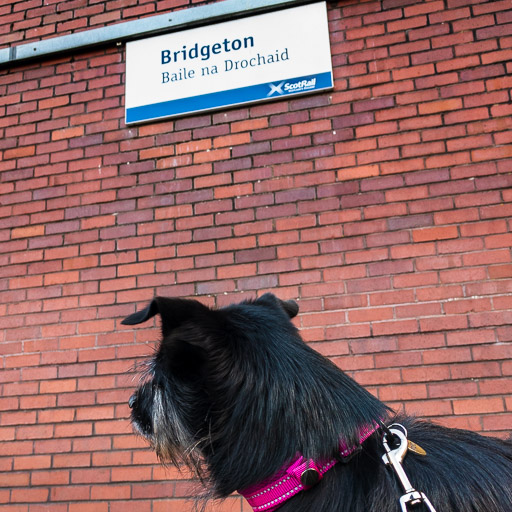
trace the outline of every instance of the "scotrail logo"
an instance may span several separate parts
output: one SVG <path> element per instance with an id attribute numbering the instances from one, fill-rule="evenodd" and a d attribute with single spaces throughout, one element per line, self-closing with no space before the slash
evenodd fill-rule
<path id="1" fill-rule="evenodd" d="M 284 94 L 284 92 L 282 88 L 285 83 L 286 82 L 282 82 L 276 85 L 274 84 L 269 84 L 270 90 L 268 94 L 267 93 L 267 97 L 271 96 L 274 94 L 280 95 Z"/>
<path id="2" fill-rule="evenodd" d="M 288 82 L 284 81 L 277 84 L 269 84 L 270 90 L 266 97 L 269 97 L 275 94 L 278 95 L 282 95 L 288 93 L 294 93 L 306 91 L 310 90 L 314 90 L 316 86 L 316 77 L 308 80 L 304 79 L 298 81 L 292 82 Z"/>

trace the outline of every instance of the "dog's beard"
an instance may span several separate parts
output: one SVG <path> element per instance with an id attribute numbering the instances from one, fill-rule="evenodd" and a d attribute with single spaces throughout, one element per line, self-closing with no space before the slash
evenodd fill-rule
<path id="1" fill-rule="evenodd" d="M 188 466 L 191 458 L 195 459 L 193 446 L 195 444 L 189 431 L 181 420 L 179 415 L 172 403 L 165 400 L 164 393 L 161 388 L 156 388 L 153 394 L 152 416 L 153 430 L 152 443 L 158 457 L 164 462 L 185 462 Z"/>
<path id="2" fill-rule="evenodd" d="M 191 430 L 190 426 L 183 421 L 182 411 L 179 410 L 175 400 L 170 399 L 168 385 L 164 386 L 158 385 L 153 381 L 148 381 L 139 387 L 134 397 L 131 419 L 136 432 L 146 439 L 158 457 L 162 464 L 167 465 L 171 464 L 180 467 L 184 465 L 191 469 L 203 482 L 205 478 L 204 462 L 199 447 L 207 441 L 207 437 Z"/>

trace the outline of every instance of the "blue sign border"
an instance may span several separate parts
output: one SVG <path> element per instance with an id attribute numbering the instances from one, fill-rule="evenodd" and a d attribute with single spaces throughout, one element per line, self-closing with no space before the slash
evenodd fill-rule
<path id="1" fill-rule="evenodd" d="M 291 95 L 302 94 L 333 88 L 333 82 L 332 71 L 318 74 L 292 78 L 279 81 L 269 82 L 235 89 L 227 90 L 196 96 L 134 107 L 126 109 L 126 124 L 130 124 L 194 113 L 265 100 L 280 99 Z"/>

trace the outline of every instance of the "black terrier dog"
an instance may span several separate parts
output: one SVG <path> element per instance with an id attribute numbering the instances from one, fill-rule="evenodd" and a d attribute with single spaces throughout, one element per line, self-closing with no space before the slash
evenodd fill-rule
<path id="1" fill-rule="evenodd" d="M 255 512 L 342 512 L 396 512 L 400 511 L 473 512 L 512 512 L 512 443 L 462 430 L 449 429 L 409 417 L 395 415 L 381 402 L 346 375 L 332 363 L 305 344 L 290 319 L 299 312 L 295 301 L 281 301 L 270 293 L 256 300 L 213 310 L 194 300 L 156 297 L 145 309 L 127 317 L 122 323 L 126 325 L 139 324 L 160 313 L 163 339 L 154 357 L 148 362 L 141 384 L 131 398 L 132 420 L 136 430 L 146 438 L 164 463 L 187 464 L 210 489 L 209 498 L 223 498 L 238 490 L 249 502 Z"/>

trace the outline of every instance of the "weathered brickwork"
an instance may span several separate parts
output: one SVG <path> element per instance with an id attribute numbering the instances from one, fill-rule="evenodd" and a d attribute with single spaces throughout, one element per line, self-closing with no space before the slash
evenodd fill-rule
<path id="1" fill-rule="evenodd" d="M 115 46 L 0 68 L 0 510 L 11 512 L 156 512 L 189 510 L 193 487 L 188 474 L 161 468 L 143 442 L 131 434 L 127 401 L 134 386 L 133 365 L 151 353 L 158 334 L 154 324 L 130 330 L 119 321 L 156 294 L 196 298 L 217 307 L 271 290 L 284 298 L 299 298 L 302 313 L 297 322 L 306 340 L 389 404 L 449 425 L 506 437 L 512 424 L 512 9 L 509 1 L 447 0 L 330 1 L 328 2 L 335 83 L 331 92 L 127 128 L 124 124 L 124 48 Z M 4 2 L 0 8 L 0 40 L 3 47 L 197 5 L 194 1 L 33 2 Z M 237 497 L 214 509 L 221 512 L 249 510 Z"/>

